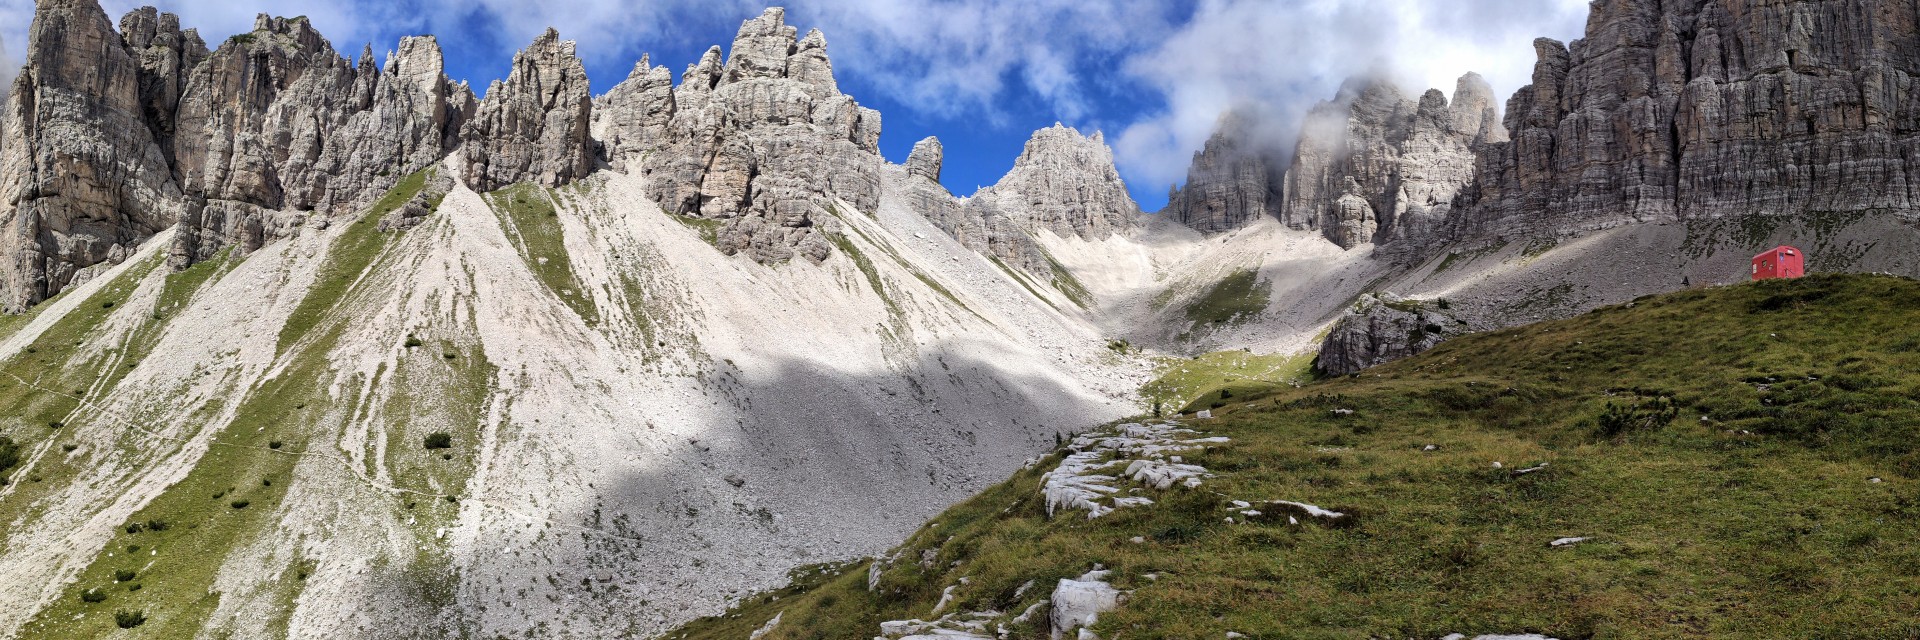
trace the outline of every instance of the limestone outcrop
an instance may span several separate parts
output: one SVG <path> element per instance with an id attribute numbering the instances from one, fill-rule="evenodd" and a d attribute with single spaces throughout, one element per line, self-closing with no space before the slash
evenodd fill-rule
<path id="1" fill-rule="evenodd" d="M 1568 46 L 1549 40 L 1538 41 L 1534 82 L 1509 102 L 1508 125 L 1515 133 L 1512 143 L 1484 155 L 1471 211 L 1457 222 L 1463 235 L 1485 236 L 1527 231 L 1589 229 L 1636 221 L 1903 209 L 1916 207 L 1920 110 L 1912 94 L 1920 37 L 1914 5 L 1886 1 L 1799 3 L 1722 0 L 1690 3 L 1596 3 L 1584 38 Z"/>
<path id="2" fill-rule="evenodd" d="M 1389 362 L 1419 354 L 1464 331 L 1464 325 L 1437 306 L 1441 303 L 1405 299 L 1386 293 L 1365 295 L 1337 321 L 1320 348 L 1315 366 L 1322 374 L 1337 376 L 1347 375 Z"/>
<path id="3" fill-rule="evenodd" d="M 593 135 L 600 142 L 610 167 L 617 171 L 638 170 L 645 156 L 662 144 L 675 112 L 673 76 L 665 66 L 651 66 L 649 57 L 643 56 L 626 79 L 603 96 L 595 100 L 593 110 Z"/>
<path id="4" fill-rule="evenodd" d="M 576 54 L 574 41 L 561 41 L 556 30 L 549 29 L 514 57 L 513 69 L 505 80 L 492 83 L 471 120 L 462 128 L 464 180 L 475 191 L 488 192 L 520 182 L 534 182 L 552 188 L 584 177 L 594 169 L 595 155 L 591 132 L 593 102 L 584 66 Z"/>
<path id="5" fill-rule="evenodd" d="M 1911 187 L 1920 168 L 1920 111 L 1912 92 L 1920 46 L 1915 7 L 1888 2 L 1784 3 L 1747 0 L 1653 3 L 1622 1 L 1596 3 L 1584 38 L 1570 44 L 1538 39 L 1533 83 L 1512 95 L 1500 120 L 1489 90 L 1477 76 L 1463 78 L 1450 104 L 1434 92 L 1412 102 L 1381 83 L 1354 83 L 1309 118 L 1283 188 L 1282 219 L 1295 227 L 1321 229 L 1344 248 L 1372 241 L 1388 254 L 1424 255 L 1448 243 L 1581 232 L 1624 224 L 1753 215 L 1799 216 L 1825 212 L 1903 211 L 1920 206 L 1920 194 Z"/>
<path id="6" fill-rule="evenodd" d="M 1099 240 L 1135 229 L 1142 219 L 1140 211 L 1123 184 L 1102 135 L 1084 136 L 1074 129 L 1057 125 L 1034 132 L 1012 170 L 993 186 L 982 189 L 956 207 L 929 203 L 920 209 L 932 222 L 969 248 L 1014 267 L 1050 280 L 1054 276 L 1053 263 L 1035 238 L 1043 229 L 1056 236 Z M 937 172 L 937 141 L 923 141 L 909 160 L 908 172 Z"/>
<path id="7" fill-rule="evenodd" d="M 93 269 L 120 261 L 137 243 L 178 222 L 169 262 L 179 268 L 207 259 L 230 247 L 245 252 L 296 232 L 312 215 L 351 211 L 378 198 L 400 178 L 436 163 L 461 141 L 457 134 L 477 108 L 471 91 L 446 79 L 441 51 L 432 37 L 406 37 L 380 68 L 369 46 L 356 63 L 339 54 L 304 18 L 257 17 L 254 31 L 232 37 L 210 52 L 195 30 L 181 28 L 177 17 L 146 6 L 124 15 L 117 31 L 94 0 L 63 0 L 38 3 L 26 71 L 8 98 L 0 163 L 0 215 L 11 221 L 0 251 L 7 258 L 0 276 L 0 309 L 17 311 L 57 293 Z"/>
<path id="8" fill-rule="evenodd" d="M 1119 176 L 1111 151 L 1100 132 L 1087 137 L 1073 128 L 1057 125 L 1034 132 L 1011 171 L 993 186 L 976 193 L 972 201 L 992 201 L 1013 216 L 1013 220 L 1033 230 L 1045 229 L 1060 237 L 1076 236 L 1095 240 L 1130 231 L 1140 223 L 1140 211 Z"/>
<path id="9" fill-rule="evenodd" d="M 364 49 L 357 64 L 341 55 L 303 18 L 275 18 L 263 14 L 256 19 L 255 30 L 228 40 L 192 70 L 179 103 L 172 158 L 175 176 L 189 201 L 169 259 L 177 269 L 210 258 L 229 246 L 244 253 L 297 231 L 306 217 L 299 212 L 340 213 L 373 201 L 401 177 L 437 162 L 458 139 L 453 135 L 473 111 L 471 91 L 446 79 L 441 51 L 432 37 L 404 38 L 383 67 L 376 65 L 371 47 Z"/>
<path id="10" fill-rule="evenodd" d="M 944 155 L 944 148 L 941 142 L 935 137 L 929 137 L 918 142 L 912 150 L 905 166 L 909 174 L 920 176 L 936 182 L 940 181 L 943 167 Z"/>
<path id="11" fill-rule="evenodd" d="M 1445 226 L 1456 196 L 1473 181 L 1476 150 L 1506 137 L 1491 108 L 1491 90 L 1476 73 L 1460 78 L 1452 104 L 1439 90 L 1429 90 L 1416 101 L 1407 99 L 1393 84 L 1380 80 L 1349 81 L 1336 100 L 1320 105 L 1309 114 L 1292 163 L 1284 178 L 1280 219 L 1296 228 L 1321 230 L 1329 240 L 1346 249 L 1369 243 L 1421 244 Z"/>
<path id="12" fill-rule="evenodd" d="M 1279 216 L 1281 169 L 1285 166 L 1263 142 L 1257 115 L 1250 111 L 1236 110 L 1224 115 L 1202 151 L 1195 154 L 1189 170 L 1186 187 L 1171 190 L 1168 204 L 1162 215 L 1171 215 L 1174 220 L 1203 233 L 1218 233 L 1237 229 L 1263 216 Z"/>
<path id="13" fill-rule="evenodd" d="M 18 312 L 67 288 L 87 268 L 124 259 L 138 243 L 178 221 L 183 202 L 166 157 L 145 115 L 150 104 L 143 97 L 165 98 L 158 75 L 148 78 L 147 53 L 154 53 L 153 69 L 164 69 L 165 43 L 177 43 L 183 56 L 199 55 L 190 45 L 198 39 L 179 32 L 141 39 L 138 59 L 94 0 L 48 0 L 39 3 L 30 33 L 27 64 L 10 92 L 0 124 L 0 291 L 0 311 Z M 151 24 L 158 33 L 161 22 L 157 15 Z M 142 87 L 156 87 L 150 97 Z"/>
<path id="14" fill-rule="evenodd" d="M 879 203 L 881 157 L 877 153 L 882 118 L 839 91 L 826 53 L 827 41 L 816 29 L 802 38 L 784 20 L 784 10 L 775 8 L 742 24 L 726 62 L 716 46 L 682 76 L 682 84 L 672 92 L 673 109 L 661 135 L 642 144 L 640 171 L 650 177 L 650 193 L 670 214 L 726 221 L 717 243 L 728 254 L 745 254 L 760 262 L 780 262 L 799 256 L 818 261 L 830 255 L 830 243 L 819 233 L 830 224 L 839 200 L 860 211 L 872 211 Z M 629 167 L 633 152 L 622 151 Z"/>

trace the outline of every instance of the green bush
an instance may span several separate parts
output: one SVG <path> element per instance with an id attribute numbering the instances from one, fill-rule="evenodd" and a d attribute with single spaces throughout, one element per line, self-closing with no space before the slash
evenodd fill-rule
<path id="1" fill-rule="evenodd" d="M 140 626 L 148 620 L 141 611 L 133 611 L 121 610 L 115 612 L 115 621 L 117 626 L 122 629 L 131 629 Z"/>
<path id="2" fill-rule="evenodd" d="M 250 505 L 250 501 L 246 500 L 235 500 L 230 503 L 230 506 L 234 509 L 245 509 Z"/>
<path id="3" fill-rule="evenodd" d="M 152 519 L 147 522 L 146 526 L 149 530 L 156 531 L 164 531 L 170 526 L 165 520 L 157 519 Z"/>
<path id="4" fill-rule="evenodd" d="M 1633 404 L 1629 406 L 1616 404 L 1609 402 L 1597 420 L 1598 430 L 1601 436 L 1609 438 L 1636 431 L 1652 430 L 1664 427 L 1670 424 L 1677 418 L 1679 409 L 1670 398 L 1660 397 L 1647 402 Z"/>
<path id="5" fill-rule="evenodd" d="M 117 582 L 127 582 L 133 580 L 137 575 L 135 571 L 127 569 L 121 569 L 115 571 L 115 578 Z"/>
<path id="6" fill-rule="evenodd" d="M 405 347 L 410 349 L 420 347 L 424 345 L 423 341 L 416 337 L 410 336 L 405 339 Z"/>
<path id="7" fill-rule="evenodd" d="M 88 603 L 96 603 L 103 602 L 108 596 L 97 588 L 82 591 L 81 597 L 82 601 Z"/>
<path id="8" fill-rule="evenodd" d="M 424 442 L 424 447 L 429 450 L 448 449 L 452 447 L 451 434 L 444 432 L 434 432 L 425 437 Z"/>

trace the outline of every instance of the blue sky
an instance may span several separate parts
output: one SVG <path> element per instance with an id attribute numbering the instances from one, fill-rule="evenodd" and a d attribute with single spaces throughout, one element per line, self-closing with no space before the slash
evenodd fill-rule
<path id="1" fill-rule="evenodd" d="M 1569 39 L 1579 36 L 1586 14 L 1585 0 L 914 0 L 789 0 L 788 24 L 824 31 L 842 89 L 886 116 L 881 150 L 898 163 L 916 141 L 931 134 L 940 137 L 948 151 L 944 182 L 958 195 L 995 182 L 1010 168 L 1032 130 L 1056 123 L 1105 132 L 1136 199 L 1150 212 L 1164 206 L 1168 185 L 1184 181 L 1185 167 L 1223 110 L 1238 105 L 1260 109 L 1280 123 L 1273 134 L 1281 143 L 1307 107 L 1332 95 L 1342 80 L 1359 73 L 1387 73 L 1411 92 L 1434 86 L 1451 91 L 1455 77 L 1470 70 L 1485 74 L 1503 97 L 1525 83 L 1533 61 L 1531 39 L 1541 36 Z M 356 56 L 368 42 L 382 59 L 402 35 L 434 33 L 447 53 L 449 74 L 480 89 L 507 72 L 513 53 L 550 25 L 577 41 L 597 93 L 620 82 L 644 52 L 677 73 L 712 45 L 728 45 L 741 21 L 759 14 L 767 0 L 147 0 L 199 29 L 211 44 L 251 28 L 254 14 L 307 15 L 341 52 Z M 0 64 L 15 65 L 23 53 L 32 0 L 0 0 Z M 115 17 L 145 1 L 103 0 L 106 10 Z"/>

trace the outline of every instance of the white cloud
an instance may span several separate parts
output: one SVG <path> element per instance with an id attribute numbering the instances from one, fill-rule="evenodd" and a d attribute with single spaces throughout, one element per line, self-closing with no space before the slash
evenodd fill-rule
<path id="1" fill-rule="evenodd" d="M 993 118 L 1001 111 L 1012 82 L 1025 86 L 1061 119 L 1078 120 L 1093 111 L 1085 76 L 1092 62 L 1116 57 L 1169 30 L 1170 1 L 1155 0 L 795 0 L 790 18 L 811 21 L 828 35 L 836 66 L 921 112 L 940 117 Z"/>
<path id="2" fill-rule="evenodd" d="M 0 34 L 0 102 L 4 102 L 9 95 L 13 82 L 19 71 L 20 64 L 10 49 L 6 48 L 6 38 L 4 34 Z"/>
<path id="3" fill-rule="evenodd" d="M 1306 109 L 1333 96 L 1345 78 L 1368 73 L 1385 73 L 1414 95 L 1430 87 L 1451 92 L 1458 77 L 1468 71 L 1480 71 L 1503 98 L 1527 82 L 1534 59 L 1531 41 L 1540 36 L 1566 38 L 1578 35 L 1587 13 L 1586 0 L 1464 0 L 1446 3 L 1412 0 L 1203 0 L 1192 20 L 1161 41 L 1157 47 L 1130 57 L 1126 69 L 1165 98 L 1166 109 L 1134 122 L 1114 141 L 1124 174 L 1138 183 L 1164 185 L 1184 181 L 1191 154 L 1202 146 L 1222 112 L 1235 106 L 1256 105 L 1276 123 L 1278 136 L 1290 139 Z"/>

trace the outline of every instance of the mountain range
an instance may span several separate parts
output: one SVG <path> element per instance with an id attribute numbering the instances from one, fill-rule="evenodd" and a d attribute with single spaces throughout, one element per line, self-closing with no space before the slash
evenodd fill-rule
<path id="1" fill-rule="evenodd" d="M 1920 158 L 1916 9 L 1895 2 L 1597 1 L 1584 40 L 1537 42 L 1534 81 L 1502 104 L 1477 74 L 1413 99 L 1388 81 L 1358 77 L 1308 116 L 1294 145 L 1271 145 L 1258 108 L 1227 113 L 1163 212 L 1143 213 L 1131 198 L 1102 135 L 1059 126 L 1036 131 L 1004 179 L 963 198 L 941 186 L 942 143 L 929 137 L 900 165 L 881 157 L 882 115 L 839 90 L 824 33 L 802 33 L 771 8 L 677 75 L 644 57 L 621 84 L 595 97 L 573 43 L 549 30 L 516 55 L 510 73 L 481 92 L 448 78 L 434 37 L 405 37 L 384 57 L 342 55 L 306 19 L 260 16 L 253 31 L 215 45 L 151 6 L 112 20 L 95 0 L 41 0 L 0 126 L 0 395 L 0 433 L 14 452 L 0 501 L 0 637 L 97 637 L 120 633 L 113 611 L 137 611 L 153 637 L 650 637 L 787 582 L 794 567 L 880 555 L 943 511 L 1088 428 L 1198 399 L 1147 397 L 1141 386 L 1209 351 L 1313 357 L 1321 375 L 1345 375 L 1429 349 L 1450 336 L 1564 317 L 1649 294 L 1746 280 L 1750 254 L 1786 242 L 1805 248 L 1814 271 L 1920 273 L 1913 173 Z"/>

